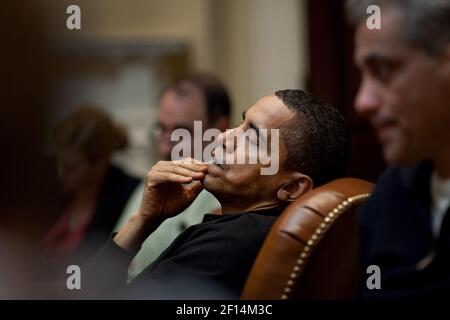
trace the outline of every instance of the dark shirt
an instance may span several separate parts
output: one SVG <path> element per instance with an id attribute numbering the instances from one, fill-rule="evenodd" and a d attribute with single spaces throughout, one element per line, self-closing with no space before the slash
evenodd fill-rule
<path id="1" fill-rule="evenodd" d="M 97 255 L 92 258 L 86 269 L 87 281 L 82 284 L 89 292 L 90 297 L 108 297 L 128 298 L 190 299 L 239 298 L 247 277 L 265 238 L 272 225 L 281 212 L 281 209 L 266 210 L 219 215 L 205 215 L 203 222 L 190 227 L 178 236 L 166 250 L 130 284 L 124 285 L 127 277 L 127 267 L 133 257 L 110 240 Z"/>
<path id="2" fill-rule="evenodd" d="M 438 239 L 433 239 L 431 223 L 431 209 L 432 203 L 430 189 L 430 179 L 433 168 L 428 162 L 416 166 L 408 167 L 393 167 L 388 169 L 380 179 L 372 195 L 362 209 L 361 222 L 361 255 L 364 271 L 370 265 L 376 265 L 380 267 L 381 275 L 381 290 L 373 289 L 369 290 L 366 285 L 366 276 L 362 284 L 362 297 L 367 299 L 376 298 L 380 299 L 415 297 L 439 297 L 450 296 L 450 214 L 446 213 Z M 432 258 L 427 266 L 421 268 L 417 265 L 428 255 Z"/>

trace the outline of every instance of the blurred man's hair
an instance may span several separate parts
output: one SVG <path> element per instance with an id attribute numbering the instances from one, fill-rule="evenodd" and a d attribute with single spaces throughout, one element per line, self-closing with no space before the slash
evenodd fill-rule
<path id="1" fill-rule="evenodd" d="M 350 164 L 352 148 L 352 142 L 351 133 L 346 122 L 337 109 L 318 98 L 306 92 L 299 90 L 281 90 L 274 93 L 291 110 L 295 113 L 295 117 L 283 125 L 280 133 L 287 150 L 287 158 L 284 165 L 285 170 L 292 170 L 301 172 L 311 177 L 315 187 L 346 175 Z"/>
<path id="2" fill-rule="evenodd" d="M 208 120 L 211 125 L 222 116 L 229 118 L 231 111 L 231 102 L 227 90 L 221 81 L 216 77 L 207 73 L 194 73 L 185 75 L 177 79 L 163 90 L 162 94 L 172 89 L 180 97 L 192 95 L 193 91 L 193 88 L 200 90 L 204 98 Z"/>
<path id="3" fill-rule="evenodd" d="M 347 0 L 346 5 L 346 9 L 347 17 L 350 23 L 355 26 L 359 24 L 370 16 L 366 12 L 369 5 L 378 5 L 381 10 L 381 29 L 383 26 L 383 15 L 388 10 L 397 9 L 402 15 L 401 37 L 410 45 L 416 47 L 421 48 L 426 52 L 430 54 L 437 54 L 443 50 L 450 40 L 450 1 L 446 0 Z"/>

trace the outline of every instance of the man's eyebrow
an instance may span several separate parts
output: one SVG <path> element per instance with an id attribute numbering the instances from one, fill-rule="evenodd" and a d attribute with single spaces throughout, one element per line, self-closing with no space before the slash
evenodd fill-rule
<path id="1" fill-rule="evenodd" d="M 391 63 L 393 64 L 398 59 L 394 56 L 381 53 L 370 53 L 362 58 L 360 62 L 362 64 L 360 65 L 365 65 L 367 66 L 382 62 L 385 63 Z"/>
<path id="2" fill-rule="evenodd" d="M 358 67 L 362 67 L 372 62 L 381 59 L 380 54 L 373 52 L 370 53 L 361 55 L 362 56 L 355 55 L 354 58 L 354 62 Z"/>
<path id="3" fill-rule="evenodd" d="M 364 65 L 373 65 L 373 64 L 378 62 L 384 60 L 383 57 L 378 54 L 371 54 L 365 57 L 364 57 L 363 61 L 362 61 Z"/>

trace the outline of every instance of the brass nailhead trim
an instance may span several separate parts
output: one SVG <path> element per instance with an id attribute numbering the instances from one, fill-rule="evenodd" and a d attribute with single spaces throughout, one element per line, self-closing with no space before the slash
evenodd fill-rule
<path id="1" fill-rule="evenodd" d="M 348 198 L 327 214 L 324 220 L 316 230 L 308 241 L 302 252 L 300 253 L 300 257 L 293 268 L 293 272 L 290 274 L 290 278 L 293 279 L 297 278 L 301 273 L 305 263 L 305 258 L 309 257 L 307 253 L 308 253 L 318 240 L 320 240 L 323 235 L 324 229 L 328 228 L 329 224 L 333 219 L 333 218 L 338 216 L 349 206 L 354 203 L 367 198 L 370 194 L 368 193 L 353 196 Z M 284 293 L 281 297 L 282 300 L 286 300 L 289 298 L 288 293 L 292 292 L 292 286 L 295 285 L 295 281 L 291 280 L 288 280 L 284 289 Z"/>

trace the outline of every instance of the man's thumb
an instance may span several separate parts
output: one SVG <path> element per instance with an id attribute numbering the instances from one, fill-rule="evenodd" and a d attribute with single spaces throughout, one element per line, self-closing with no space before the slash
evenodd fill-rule
<path id="1" fill-rule="evenodd" d="M 200 181 L 194 181 L 190 186 L 192 192 L 195 197 L 202 191 L 203 187 Z"/>

